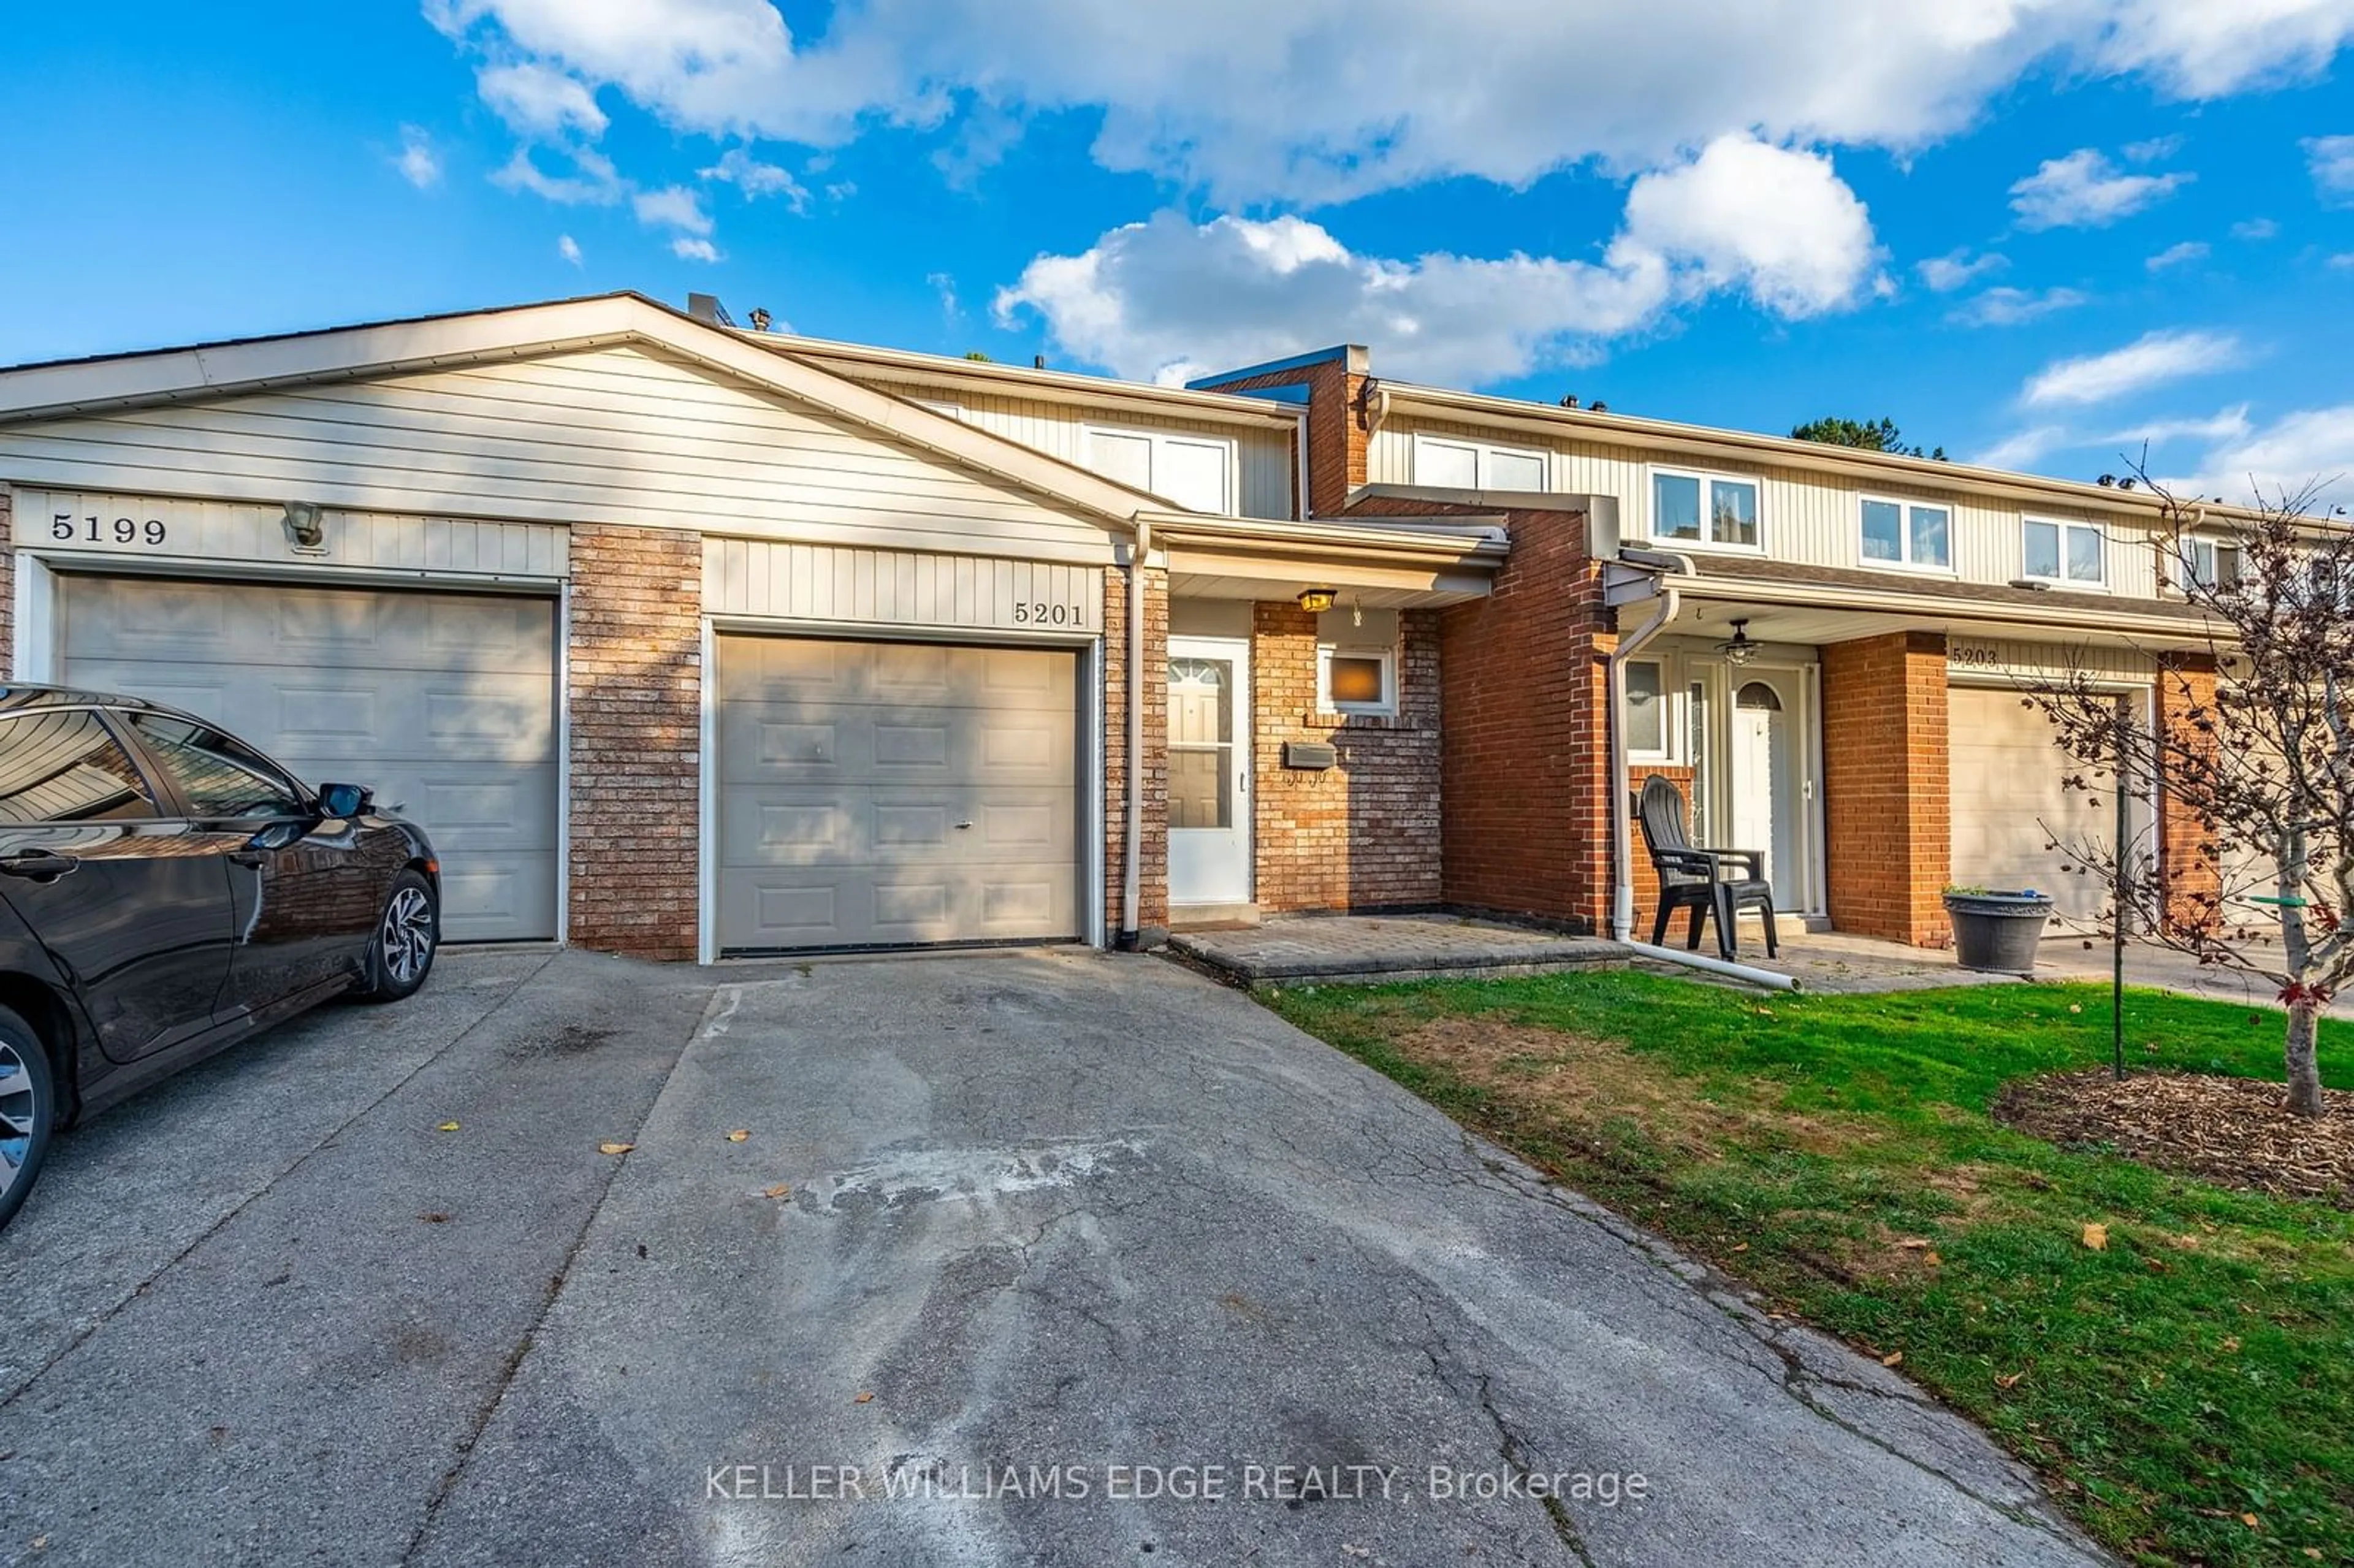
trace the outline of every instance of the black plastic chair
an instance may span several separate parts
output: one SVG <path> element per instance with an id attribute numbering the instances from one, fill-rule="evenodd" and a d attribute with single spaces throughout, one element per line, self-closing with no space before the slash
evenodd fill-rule
<path id="1" fill-rule="evenodd" d="M 1651 942 L 1660 946 L 1672 914 L 1679 909 L 1690 909 L 1687 950 L 1697 950 L 1704 919 L 1713 913 L 1721 957 L 1729 961 L 1736 956 L 1733 925 L 1738 909 L 1752 906 L 1761 910 L 1768 957 L 1778 954 L 1772 886 L 1763 876 L 1764 852 L 1695 846 L 1688 841 L 1686 801 L 1676 783 L 1656 773 L 1646 778 L 1639 798 L 1639 819 L 1659 887 L 1659 904 Z"/>

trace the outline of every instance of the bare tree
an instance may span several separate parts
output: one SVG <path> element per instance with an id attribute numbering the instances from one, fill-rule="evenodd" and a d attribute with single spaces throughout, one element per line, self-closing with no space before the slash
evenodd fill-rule
<path id="1" fill-rule="evenodd" d="M 2245 514 L 2218 519 L 2140 474 L 2163 508 L 2162 570 L 2205 619 L 2205 646 L 2160 654 L 2155 713 L 2137 715 L 2084 673 L 2029 686 L 2027 699 L 2052 722 L 2057 743 L 2080 768 L 2070 786 L 2100 795 L 2160 781 L 2162 822 L 2156 849 L 2073 834 L 2056 847 L 2080 869 L 2113 886 L 2122 912 L 2145 936 L 2198 959 L 2268 980 L 2287 1010 L 2285 1053 L 2289 1109 L 2314 1118 L 2324 1112 L 2316 1054 L 2318 1014 L 2354 971 L 2354 531 L 2313 514 L 2321 486 L 2264 497 Z"/>

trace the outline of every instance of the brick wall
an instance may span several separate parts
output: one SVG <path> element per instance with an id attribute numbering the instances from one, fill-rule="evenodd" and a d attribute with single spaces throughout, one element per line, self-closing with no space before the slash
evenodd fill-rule
<path id="1" fill-rule="evenodd" d="M 1441 900 L 1440 655 L 1437 612 L 1417 609 L 1401 614 L 1397 715 L 1339 716 L 1317 712 L 1317 617 L 1288 601 L 1256 604 L 1252 654 L 1257 902 L 1263 912 L 1428 906 Z M 1324 770 L 1286 768 L 1281 752 L 1287 741 L 1329 742 L 1338 749 L 1339 766 Z"/>
<path id="2" fill-rule="evenodd" d="M 2187 927 L 2200 928 L 2215 921 L 2221 911 L 2221 868 L 2217 858 L 2214 835 L 2173 792 L 2160 789 L 2158 802 L 2158 873 L 2167 884 L 2168 918 Z M 2187 750 L 2198 756 L 2214 757 L 2219 742 L 2214 727 L 2218 673 L 2212 655 L 2173 655 L 2161 660 L 2155 688 L 2156 721 L 2160 733 L 2173 737 Z"/>
<path id="3" fill-rule="evenodd" d="M 1368 376 L 1351 374 L 1345 360 L 1337 358 L 1216 385 L 1217 392 L 1242 393 L 1278 387 L 1303 386 L 1309 388 L 1309 497 L 1315 515 L 1337 515 L 1344 509 L 1350 493 L 1366 482 L 1370 438 L 1361 400 Z"/>
<path id="4" fill-rule="evenodd" d="M 1168 801 L 1167 727 L 1168 591 L 1166 571 L 1156 568 L 1146 570 L 1145 667 L 1143 685 L 1144 795 L 1141 828 L 1139 927 L 1145 931 L 1165 931 L 1168 922 L 1167 835 Z M 1106 924 L 1115 941 L 1122 920 L 1127 831 L 1129 599 L 1128 569 L 1108 569 L 1105 581 Z"/>
<path id="5" fill-rule="evenodd" d="M 1946 647 L 1942 632 L 1912 631 L 1825 645 L 1821 653 L 1825 808 L 1829 917 L 1838 930 L 1925 946 L 1946 947 L 1952 939 L 1940 895 L 1951 874 Z"/>
<path id="6" fill-rule="evenodd" d="M 575 524 L 571 532 L 572 571 L 567 683 L 571 722 L 571 822 L 568 938 L 573 945 L 656 959 L 690 960 L 696 956 L 699 798 L 701 539 L 694 531 Z"/>

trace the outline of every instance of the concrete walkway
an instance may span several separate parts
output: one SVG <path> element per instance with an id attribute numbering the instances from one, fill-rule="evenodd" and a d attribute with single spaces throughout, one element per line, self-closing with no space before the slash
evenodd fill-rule
<path id="1" fill-rule="evenodd" d="M 1067 952 L 702 971 L 568 955 L 452 957 L 422 999 L 396 1009 L 332 1009 L 237 1051 L 73 1134 L 0 1250 L 11 1292 L 0 1330 L 0 1562 L 501 1564 L 1704 1563 L 2063 1564 L 2099 1561 L 2016 1465 L 1878 1363 L 1760 1314 L 1663 1245 L 1568 1193 L 1233 991 L 1161 960 Z"/>
<path id="2" fill-rule="evenodd" d="M 1566 936 L 1467 916 L 1437 914 L 1394 916 L 1294 916 L 1271 917 L 1257 925 L 1182 929 L 1172 933 L 1171 947 L 1192 960 L 1242 984 L 1308 980 L 1394 980 L 1431 978 L 1496 978 L 1573 969 L 1624 966 L 1625 956 L 1615 944 L 1603 939 Z"/>

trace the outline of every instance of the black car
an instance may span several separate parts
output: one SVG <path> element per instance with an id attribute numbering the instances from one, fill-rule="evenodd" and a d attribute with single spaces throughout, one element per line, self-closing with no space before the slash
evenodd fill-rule
<path id="1" fill-rule="evenodd" d="M 383 1001 L 409 996 L 425 981 L 439 944 L 439 864 L 421 830 L 376 807 L 368 789 L 349 783 L 308 787 L 253 748 L 196 716 L 138 699 L 39 686 L 0 687 L 0 1225 L 23 1203 L 55 1129 L 308 1007 L 347 992 Z"/>

